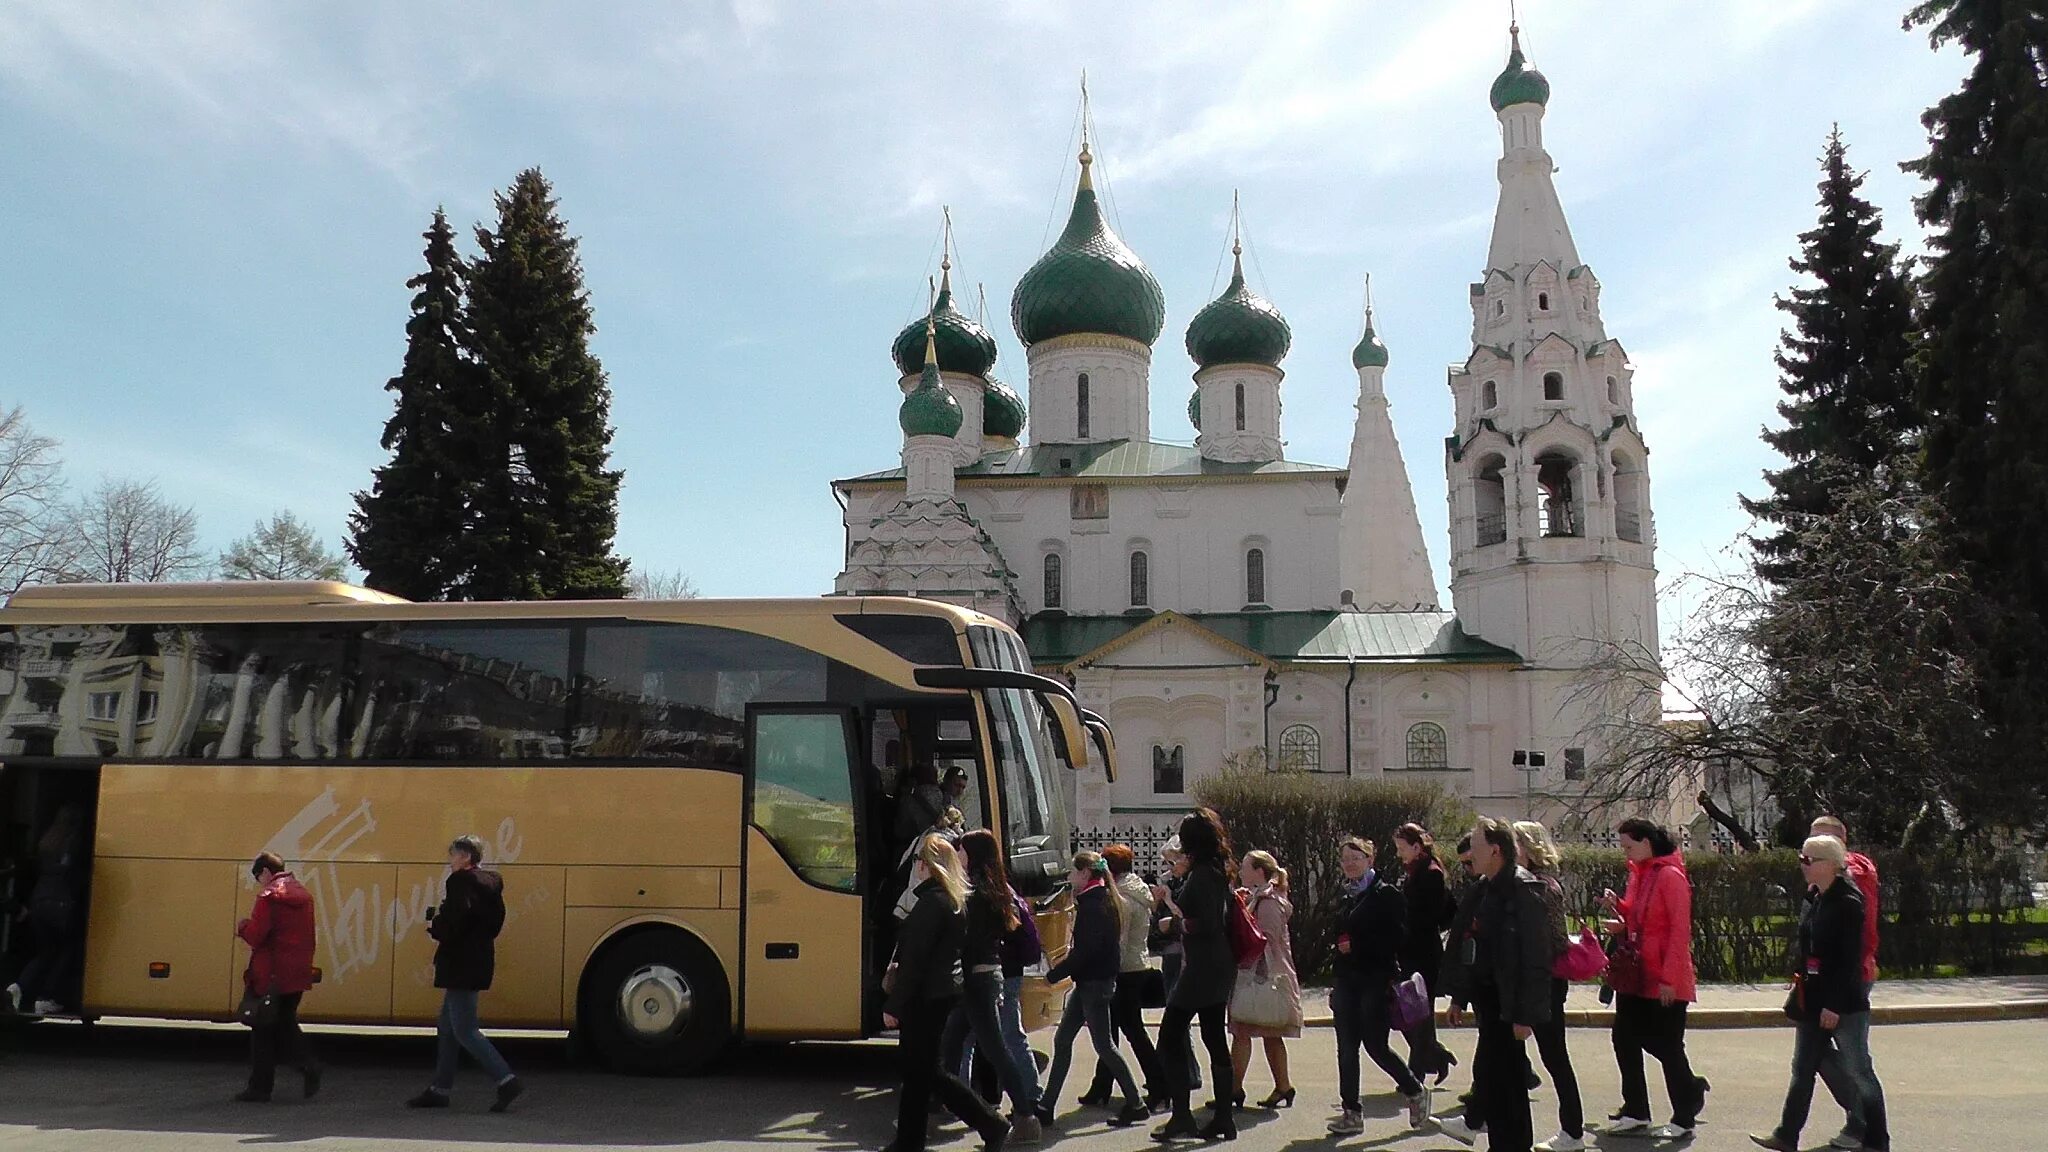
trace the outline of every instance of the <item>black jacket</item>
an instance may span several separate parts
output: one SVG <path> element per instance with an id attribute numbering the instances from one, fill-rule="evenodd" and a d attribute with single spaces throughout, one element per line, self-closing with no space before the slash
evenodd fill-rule
<path id="1" fill-rule="evenodd" d="M 1471 937 L 1473 924 L 1478 914 L 1480 901 L 1484 893 L 1484 883 L 1469 875 L 1458 893 L 1457 904 L 1450 921 L 1446 947 L 1450 963 L 1443 965 L 1440 971 L 1443 988 L 1450 996 L 1454 1005 L 1462 1007 L 1472 1002 L 1472 974 L 1463 961 L 1466 941 Z"/>
<path id="2" fill-rule="evenodd" d="M 1799 954 L 1802 966 L 1804 1019 L 1817 1020 L 1822 1010 L 1831 1010 L 1842 1016 L 1870 1009 L 1863 978 L 1862 952 L 1865 917 L 1862 894 L 1844 872 L 1824 891 L 1809 891 L 1799 927 Z"/>
<path id="3" fill-rule="evenodd" d="M 1349 938 L 1350 952 L 1336 954 L 1335 971 L 1339 977 L 1366 981 L 1380 985 L 1390 985 L 1400 972 L 1409 918 L 1407 902 L 1401 890 L 1376 872 L 1367 887 L 1357 894 L 1346 896 L 1338 917 L 1337 932 Z"/>
<path id="4" fill-rule="evenodd" d="M 1113 981 L 1119 976 L 1121 953 L 1121 938 L 1114 893 L 1107 883 L 1090 888 L 1076 900 L 1076 919 L 1070 949 L 1046 976 L 1051 983 L 1071 978 L 1076 981 L 1107 980 Z"/>
<path id="5" fill-rule="evenodd" d="M 1001 945 L 1006 932 L 1004 908 L 997 900 L 984 899 L 980 894 L 971 892 L 966 900 L 961 957 L 962 973 L 977 967 L 1001 965 Z"/>
<path id="6" fill-rule="evenodd" d="M 1516 867 L 1480 884 L 1474 912 L 1454 964 L 1467 966 L 1467 987 L 1474 991 L 1489 986 L 1498 997 L 1502 1021 L 1531 1027 L 1547 1022 L 1551 1013 L 1553 966 L 1556 950 L 1550 933 L 1541 880 L 1525 868 Z"/>
<path id="7" fill-rule="evenodd" d="M 1421 859 L 1416 867 L 1406 870 L 1401 885 L 1405 903 L 1406 929 L 1401 958 L 1401 973 L 1420 973 L 1433 993 L 1439 986 L 1443 953 L 1442 933 L 1447 926 L 1452 912 L 1445 875 L 1434 859 Z"/>
<path id="8" fill-rule="evenodd" d="M 497 872 L 474 868 L 451 872 L 447 880 L 445 898 L 428 927 L 429 935 L 438 942 L 434 958 L 436 988 L 483 991 L 491 987 L 494 976 L 494 941 L 503 926 L 506 914 L 502 878 Z"/>
<path id="9" fill-rule="evenodd" d="M 930 1002 L 957 999 L 961 993 L 961 959 L 965 930 L 965 917 L 955 909 L 939 881 L 929 879 L 916 889 L 916 902 L 899 931 L 896 949 L 896 974 L 884 1010 L 901 1020 L 918 1006 Z"/>
<path id="10" fill-rule="evenodd" d="M 1180 977 L 1169 997 L 1170 1005 L 1198 1009 L 1228 1002 L 1235 986 L 1237 965 L 1225 921 L 1235 897 L 1222 869 L 1198 863 L 1189 872 L 1177 902 L 1182 913 L 1184 962 Z"/>

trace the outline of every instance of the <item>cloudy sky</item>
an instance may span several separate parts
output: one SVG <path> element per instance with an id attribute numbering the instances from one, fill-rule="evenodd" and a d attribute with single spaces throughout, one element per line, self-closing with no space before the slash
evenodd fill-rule
<path id="1" fill-rule="evenodd" d="M 945 204 L 956 219 L 959 281 L 983 284 L 1006 378 L 1023 383 L 1023 352 L 1006 324 L 1011 287 L 1049 241 L 1071 198 L 1077 79 L 1087 69 L 1115 222 L 1162 282 L 1170 309 L 1152 376 L 1155 437 L 1187 442 L 1185 323 L 1220 287 L 1232 190 L 1242 192 L 1253 281 L 1293 323 L 1285 426 L 1291 458 L 1341 464 L 1348 453 L 1361 277 L 1372 274 L 1396 420 L 1440 582 L 1447 585 L 1442 444 L 1451 417 L 1444 367 L 1470 350 L 1466 287 L 1483 266 L 1499 145 L 1485 90 L 1506 56 L 1507 0 L 1360 0 L 1314 3 L 777 3 L 104 3 L 13 0 L 0 7 L 0 394 L 61 440 L 73 482 L 147 476 L 196 509 L 215 550 L 272 510 L 292 508 L 339 543 L 351 497 L 376 466 L 422 229 L 437 204 L 462 225 L 487 219 L 493 191 L 531 164 L 551 177 L 581 248 L 614 397 L 615 462 L 626 470 L 618 546 L 640 566 L 687 571 L 709 595 L 808 594 L 830 589 L 843 541 L 829 480 L 893 465 L 898 446 L 890 339 L 921 308 Z M 1918 114 L 1959 80 L 1964 62 L 1898 25 L 1904 0 L 1524 0 L 1524 44 L 1554 85 L 1545 134 L 1581 254 L 1601 275 L 1607 327 L 1634 354 L 1666 573 L 1705 566 L 1745 526 L 1734 500 L 1771 460 L 1756 436 L 1776 396 L 1771 357 L 1795 234 L 1812 223 L 1817 153 L 1838 120 L 1894 235 L 1916 248 L 1911 182 L 1896 166 L 1924 150 Z"/>

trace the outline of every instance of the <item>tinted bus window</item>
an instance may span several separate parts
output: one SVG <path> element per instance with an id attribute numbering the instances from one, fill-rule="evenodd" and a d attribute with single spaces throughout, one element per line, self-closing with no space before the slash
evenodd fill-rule
<path id="1" fill-rule="evenodd" d="M 696 766 L 743 767 L 747 707 L 754 703 L 817 703 L 827 699 L 827 662 L 821 655 L 774 639 L 728 629 L 698 625 L 621 622 L 591 625 L 584 629 L 581 690 L 570 752 L 573 757 L 596 759 L 652 759 Z"/>
<path id="2" fill-rule="evenodd" d="M 560 760 L 567 756 L 570 632 L 566 626 L 501 623 L 474 625 L 433 622 L 378 624 L 362 639 L 360 692 L 350 727 L 349 746 L 351 758 L 444 761 L 517 761 Z"/>
<path id="3" fill-rule="evenodd" d="M 350 640 L 346 630 L 310 625 L 161 626 L 154 631 L 163 674 L 158 710 L 160 735 L 139 751 L 144 755 L 181 756 L 213 760 L 324 760 L 342 755 L 344 711 L 351 687 L 344 663 Z"/>
<path id="4" fill-rule="evenodd" d="M 960 666 L 962 662 L 958 640 L 950 623 L 941 618 L 922 616 L 878 614 L 868 615 L 843 614 L 836 617 L 844 626 L 914 664 Z"/>
<path id="5" fill-rule="evenodd" d="M 756 718 L 756 772 L 753 791 L 752 821 L 780 850 L 797 873 L 812 884 L 841 891 L 856 891 L 858 878 L 853 791 L 853 767 L 844 712 L 762 712 Z"/>

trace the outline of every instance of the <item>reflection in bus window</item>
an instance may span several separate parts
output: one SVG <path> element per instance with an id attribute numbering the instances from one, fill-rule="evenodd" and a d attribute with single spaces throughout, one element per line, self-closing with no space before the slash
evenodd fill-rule
<path id="1" fill-rule="evenodd" d="M 1022 840 L 1040 836 L 1055 837 L 1055 851 L 1064 850 L 1064 839 L 1068 833 L 1062 801 L 1050 783 L 1055 754 L 1047 734 L 1048 724 L 1036 697 L 1019 689 L 991 689 L 983 692 L 990 718 L 991 738 L 1001 775 L 1001 790 L 1005 800 L 1004 824 L 1008 842 L 1013 846 Z M 977 666 L 1017 671 L 1031 670 L 1020 645 L 1004 634 L 983 626 L 970 626 L 969 637 Z"/>
<path id="2" fill-rule="evenodd" d="M 746 707 L 755 703 L 808 703 L 827 699 L 826 660 L 818 653 L 754 634 L 703 625 L 619 623 L 588 626 L 585 633 L 577 725 L 569 750 L 572 757 L 596 759 L 653 759 L 703 766 L 739 767 L 743 764 Z"/>
<path id="3" fill-rule="evenodd" d="M 350 734 L 351 755 L 356 758 L 458 761 L 564 759 L 568 711 L 569 628 L 560 626 L 408 624 L 376 625 L 363 640 L 361 692 Z"/>
<path id="4" fill-rule="evenodd" d="M 836 712 L 803 713 L 757 713 L 752 822 L 773 842 L 800 876 L 818 886 L 849 892 L 856 890 L 858 879 L 851 763 L 843 714 Z"/>

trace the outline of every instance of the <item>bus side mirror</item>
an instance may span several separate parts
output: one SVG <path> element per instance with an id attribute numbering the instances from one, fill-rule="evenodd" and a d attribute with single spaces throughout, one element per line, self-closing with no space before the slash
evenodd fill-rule
<path id="1" fill-rule="evenodd" d="M 1090 712 L 1083 720 L 1104 771 L 1107 782 L 1114 784 L 1118 775 L 1114 736 L 1106 723 Z"/>
<path id="2" fill-rule="evenodd" d="M 1069 767 L 1078 770 L 1089 765 L 1089 735 L 1078 708 L 1071 700 L 1058 694 L 1047 693 L 1040 696 L 1041 702 L 1045 705 L 1057 728 L 1061 752 Z"/>

